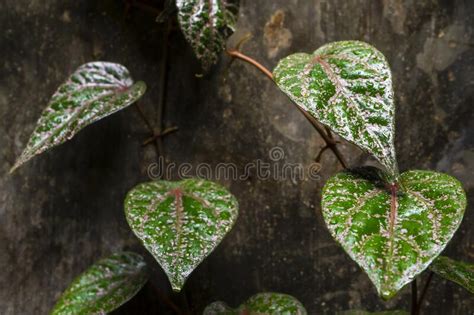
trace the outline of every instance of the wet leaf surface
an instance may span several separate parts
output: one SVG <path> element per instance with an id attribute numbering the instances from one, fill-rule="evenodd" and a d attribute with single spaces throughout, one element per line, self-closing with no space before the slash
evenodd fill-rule
<path id="1" fill-rule="evenodd" d="M 329 127 L 343 138 L 355 144 L 375 156 L 380 163 L 385 166 L 393 180 L 398 174 L 394 143 L 394 121 L 395 109 L 390 68 L 383 54 L 373 47 L 366 43 L 357 41 L 342 41 L 328 44 L 316 50 L 313 54 L 297 53 L 282 59 L 274 70 L 274 77 L 277 84 L 294 102 L 321 122 Z"/>
<path id="2" fill-rule="evenodd" d="M 307 313 L 303 305 L 295 298 L 289 295 L 278 293 L 259 293 L 250 298 L 236 309 L 232 309 L 225 302 L 215 302 L 206 307 L 202 315 L 239 315 L 243 314 L 254 315 L 260 314 L 271 315 L 306 315 Z"/>
<path id="3" fill-rule="evenodd" d="M 178 19 L 182 30 L 187 40 L 191 45 L 197 57 L 201 62 L 203 68 L 206 72 L 211 66 L 217 62 L 220 53 L 224 50 L 227 38 L 233 33 L 237 17 L 236 14 L 238 10 L 237 1 L 223 0 L 177 0 L 178 14 Z"/>
<path id="4" fill-rule="evenodd" d="M 447 257 L 440 256 L 431 264 L 430 269 L 438 275 L 449 280 L 454 282 L 460 285 L 466 289 L 470 292 L 474 294 L 474 264 L 471 264 L 460 261 L 456 261 Z"/>
<path id="5" fill-rule="evenodd" d="M 120 252 L 99 261 L 93 265 L 73 281 L 69 287 L 62 295 L 50 313 L 54 315 L 73 314 L 79 315 L 98 314 L 109 313 L 131 299 L 144 285 L 148 278 L 145 262 L 141 256 L 137 254 L 129 252 Z"/>
<path id="6" fill-rule="evenodd" d="M 199 179 L 188 179 L 177 182 L 159 181 L 140 184 L 129 192 L 125 202 L 125 211 L 127 220 L 133 231 L 155 258 L 164 270 L 167 275 L 174 290 L 179 291 L 183 286 L 186 279 L 205 257 L 209 255 L 231 229 L 238 215 L 238 203 L 234 196 L 223 187 L 213 182 Z"/>
<path id="7" fill-rule="evenodd" d="M 134 84 L 127 69 L 123 65 L 106 62 L 92 62 L 83 65 L 74 72 L 65 83 L 58 88 L 40 117 L 25 149 L 11 170 L 12 172 L 33 157 L 72 138 L 82 129 L 87 126 L 132 104 L 144 94 L 146 87 L 145 82 L 138 82 Z"/>
<path id="8" fill-rule="evenodd" d="M 409 171 L 401 174 L 399 183 L 400 189 L 393 195 L 381 180 L 376 169 L 368 168 L 342 172 L 328 180 L 323 190 L 322 202 L 323 216 L 331 234 L 342 246 L 352 259 L 356 261 L 368 275 L 382 297 L 387 299 L 392 297 L 406 284 L 430 265 L 445 247 L 461 223 L 466 205 L 466 196 L 460 183 L 454 178 L 448 175 L 429 171 Z"/>

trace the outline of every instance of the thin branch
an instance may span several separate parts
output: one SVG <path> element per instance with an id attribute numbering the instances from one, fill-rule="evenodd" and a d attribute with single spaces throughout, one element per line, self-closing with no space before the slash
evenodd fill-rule
<path id="1" fill-rule="evenodd" d="M 164 157 L 163 140 L 162 141 L 163 117 L 164 107 L 166 100 L 167 81 L 168 65 L 168 43 L 170 31 L 170 21 L 168 20 L 165 24 L 163 32 L 163 38 L 161 56 L 160 71 L 158 79 L 160 84 L 160 94 L 158 102 L 156 119 L 157 125 L 157 133 L 152 136 L 156 136 L 155 137 L 154 141 L 162 157 Z"/>
<path id="2" fill-rule="evenodd" d="M 303 109 L 299 106 L 297 104 L 293 103 L 299 109 L 312 125 L 318 132 L 324 140 L 329 148 L 334 154 L 343 168 L 347 169 L 348 165 L 344 158 L 342 154 L 339 150 L 336 143 L 332 138 L 332 133 L 327 134 L 323 127 L 319 124 L 316 119 Z"/>
<path id="3" fill-rule="evenodd" d="M 251 64 L 258 69 L 263 73 L 270 79 L 273 81 L 273 76 L 271 72 L 266 68 L 255 60 L 251 58 L 237 50 L 226 50 L 227 54 L 234 58 L 237 58 Z"/>
<path id="4" fill-rule="evenodd" d="M 433 277 L 434 273 L 431 271 L 429 274 L 427 279 L 423 288 L 420 296 L 417 303 L 417 314 L 419 314 L 421 309 L 422 303 L 427 291 Z"/>
<path id="5" fill-rule="evenodd" d="M 334 154 L 343 168 L 348 168 L 348 165 L 344 158 L 342 154 L 339 150 L 332 136 L 332 132 L 327 133 L 317 120 L 307 112 L 299 106 L 296 103 L 292 102 L 296 107 L 307 119 L 318 132 L 326 143 L 326 145 Z M 258 69 L 270 79 L 274 82 L 273 74 L 266 68 L 261 64 L 255 60 L 248 56 L 237 50 L 233 49 L 234 50 L 226 50 L 227 54 L 234 58 L 242 60 L 252 65 Z"/>
<path id="6" fill-rule="evenodd" d="M 412 281 L 411 286 L 411 300 L 412 298 L 411 305 L 411 315 L 418 315 L 417 299 L 417 283 L 416 278 Z"/>
<path id="7" fill-rule="evenodd" d="M 151 134 L 154 134 L 155 132 L 154 128 L 152 124 L 148 119 L 144 111 L 141 107 L 138 101 L 134 104 L 141 118 L 144 122 L 148 129 Z"/>
<path id="8" fill-rule="evenodd" d="M 318 154 L 315 158 L 315 162 L 318 163 L 320 162 L 323 154 L 327 149 L 328 149 L 330 148 L 326 145 L 321 149 L 320 150 Z"/>
<path id="9" fill-rule="evenodd" d="M 154 137 L 156 133 L 156 132 L 153 126 L 149 120 L 148 119 L 145 113 L 138 102 L 135 102 L 135 107 L 137 110 L 141 118 L 147 127 L 147 130 L 148 128 L 150 134 Z M 156 142 L 154 146 L 157 157 L 158 159 L 160 155 L 160 151 L 158 146 Z"/>
<path id="10" fill-rule="evenodd" d="M 135 105 L 142 119 L 150 132 L 150 137 L 146 139 L 142 145 L 146 145 L 150 143 L 154 143 L 157 159 L 164 155 L 162 137 L 178 129 L 177 127 L 171 127 L 162 131 L 164 105 L 166 97 L 167 68 L 168 50 L 168 40 L 170 29 L 170 22 L 168 21 L 164 28 L 164 35 L 162 49 L 162 57 L 161 61 L 159 78 L 160 88 L 160 95 L 157 107 L 157 113 L 156 126 L 155 128 L 137 101 Z"/>
<path id="11" fill-rule="evenodd" d="M 169 127 L 160 133 L 156 134 L 149 138 L 145 140 L 142 144 L 142 146 L 145 146 L 153 142 L 159 137 L 163 137 L 169 134 L 178 130 L 180 129 L 176 126 L 172 126 L 174 127 Z"/>
<path id="12" fill-rule="evenodd" d="M 156 296 L 157 296 L 171 309 L 176 313 L 176 314 L 181 315 L 185 313 L 164 293 L 150 281 L 149 282 L 149 283 L 151 287 L 154 291 Z"/>
<path id="13" fill-rule="evenodd" d="M 192 311 L 190 305 L 188 301 L 188 298 L 185 290 L 183 289 L 178 295 L 179 299 L 181 300 L 180 303 L 184 308 L 183 315 L 191 315 L 192 313 Z"/>

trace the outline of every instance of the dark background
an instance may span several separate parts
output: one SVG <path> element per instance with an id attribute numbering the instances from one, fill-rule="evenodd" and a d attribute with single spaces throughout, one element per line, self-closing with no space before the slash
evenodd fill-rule
<path id="1" fill-rule="evenodd" d="M 0 72 L 0 314 L 46 314 L 72 279 L 96 260 L 117 250 L 130 249 L 144 254 L 153 269 L 152 282 L 167 294 L 171 294 L 168 282 L 160 268 L 144 250 L 127 226 L 122 207 L 125 193 L 137 183 L 148 180 L 147 168 L 156 158 L 153 146 L 142 148 L 141 143 L 149 135 L 135 108 L 131 107 L 87 128 L 69 142 L 34 159 L 11 176 L 7 172 L 24 147 L 42 110 L 59 84 L 81 64 L 95 60 L 118 62 L 128 67 L 135 78 L 146 81 L 149 89 L 140 103 L 151 119 L 156 118 L 163 39 L 162 25 L 156 24 L 154 15 L 134 8 L 125 19 L 123 1 L 0 0 L 0 52 L 2 57 Z M 297 51 L 310 52 L 327 42 L 346 39 L 364 40 L 376 46 L 387 56 L 393 71 L 397 107 L 396 122 L 397 127 L 396 144 L 401 169 L 433 169 L 454 175 L 464 184 L 471 205 L 474 195 L 473 43 L 474 1 L 396 0 L 365 1 L 359 0 L 292 0 L 252 1 L 241 1 L 237 30 L 232 43 L 249 33 L 254 36 L 242 49 L 271 69 L 284 56 Z M 368 278 L 332 239 L 324 225 L 320 210 L 320 191 L 326 179 L 341 168 L 333 155 L 326 151 L 322 161 L 321 180 L 258 180 L 255 175 L 244 181 L 219 180 L 236 195 L 241 205 L 239 218 L 234 228 L 215 251 L 191 275 L 184 290 L 194 313 L 199 313 L 210 301 L 221 300 L 235 306 L 257 292 L 272 291 L 292 294 L 305 305 L 310 314 L 332 314 L 339 309 L 360 308 L 371 310 L 409 309 L 410 291 L 407 287 L 389 302 L 381 302 Z M 269 162 L 268 151 L 277 145 L 285 150 L 285 161 L 309 166 L 323 144 L 319 136 L 279 90 L 256 69 L 236 60 L 227 71 L 228 58 L 224 57 L 209 75 L 199 79 L 200 68 L 182 34 L 175 30 L 170 37 L 165 125 L 178 125 L 180 130 L 164 139 L 166 159 L 176 163 L 206 163 L 233 162 L 240 167 L 258 159 Z M 423 307 L 426 314 L 474 314 L 474 298 L 465 290 L 435 276 Z M 474 209 L 469 205 L 463 223 L 444 253 L 456 259 L 474 262 L 474 232 L 469 229 L 474 221 Z M 148 284 L 134 299 L 119 310 L 117 314 L 155 314 L 169 311 Z M 341 148 L 352 166 L 368 163 L 368 157 L 351 144 L 341 143 Z M 171 298 L 178 304 L 184 304 L 184 295 L 172 294 Z"/>

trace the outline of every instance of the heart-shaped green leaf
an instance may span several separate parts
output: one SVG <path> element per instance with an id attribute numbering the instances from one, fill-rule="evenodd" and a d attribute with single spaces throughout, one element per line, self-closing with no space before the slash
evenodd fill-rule
<path id="1" fill-rule="evenodd" d="M 323 216 L 332 235 L 352 258 L 363 268 L 383 298 L 389 299 L 406 284 L 412 281 L 414 277 L 428 267 L 434 258 L 440 254 L 461 223 L 466 205 L 466 196 L 461 184 L 454 178 L 448 175 L 429 171 L 409 171 L 401 174 L 398 184 L 400 189 L 395 186 L 385 187 L 375 168 L 364 168 L 358 170 L 341 172 L 329 180 L 323 188 L 322 204 Z"/>
<path id="2" fill-rule="evenodd" d="M 430 269 L 438 275 L 456 283 L 467 289 L 470 292 L 474 294 L 474 264 L 471 264 L 459 261 L 456 261 L 444 256 L 440 256 L 431 264 Z"/>
<path id="3" fill-rule="evenodd" d="M 187 179 L 177 182 L 159 181 L 140 184 L 129 192 L 125 202 L 125 211 L 127 220 L 132 230 L 152 254 L 164 270 L 167 275 L 174 290 L 179 291 L 190 274 L 199 264 L 219 243 L 232 227 L 238 215 L 238 203 L 234 196 L 223 187 L 215 183 L 199 179 Z"/>
<path id="4" fill-rule="evenodd" d="M 306 315 L 307 313 L 303 305 L 295 298 L 289 295 L 278 293 L 260 293 L 253 296 L 236 309 L 232 309 L 225 302 L 215 302 L 206 307 L 202 315 L 233 315 L 246 314 L 253 315 L 251 314 L 280 315 Z"/>
<path id="5" fill-rule="evenodd" d="M 405 311 L 401 310 L 394 310 L 375 312 L 370 312 L 362 310 L 349 310 L 345 311 L 337 313 L 337 315 L 408 315 L 409 313 Z"/>
<path id="6" fill-rule="evenodd" d="M 61 144 L 70 139 L 84 127 L 97 121 L 130 105 L 142 96 L 147 88 L 144 82 L 138 82 L 134 84 L 127 69 L 121 65 L 107 62 L 92 62 L 83 65 L 74 72 L 65 83 L 61 85 L 52 97 L 47 107 L 43 112 L 32 135 L 25 149 L 12 168 L 11 172 L 35 156 L 42 153 L 48 149 Z"/>
<path id="7" fill-rule="evenodd" d="M 74 314 L 78 315 L 99 314 L 109 313 L 131 299 L 144 285 L 148 278 L 145 262 L 141 256 L 137 254 L 129 252 L 122 252 L 114 254 L 107 258 L 100 260 L 73 281 L 68 288 L 62 295 L 54 307 L 51 313 L 53 315 L 59 315 Z"/>
<path id="8" fill-rule="evenodd" d="M 316 50 L 313 54 L 297 53 L 282 59 L 274 70 L 275 81 L 282 91 L 286 93 L 294 102 L 321 122 L 329 127 L 342 137 L 374 155 L 381 164 L 385 166 L 392 179 L 396 178 L 398 173 L 394 145 L 394 115 L 395 109 L 390 68 L 383 54 L 373 47 L 366 43 L 357 41 L 342 41 L 328 44 Z"/>
<path id="9" fill-rule="evenodd" d="M 219 54 L 225 48 L 226 40 L 233 33 L 236 20 L 237 5 L 236 1 L 228 0 L 215 0 L 211 1 L 205 0 L 177 0 L 178 14 L 178 19 L 182 30 L 186 39 L 191 45 L 197 57 L 201 62 L 203 68 L 206 72 L 211 66 L 217 62 Z"/>

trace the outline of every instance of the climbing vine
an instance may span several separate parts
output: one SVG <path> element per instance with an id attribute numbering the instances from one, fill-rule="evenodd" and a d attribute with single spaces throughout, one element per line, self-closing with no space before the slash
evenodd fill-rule
<path id="1" fill-rule="evenodd" d="M 146 91 L 145 82 L 135 82 L 125 66 L 108 62 L 93 62 L 82 65 L 61 84 L 45 108 L 23 152 L 12 167 L 12 173 L 32 158 L 70 139 L 85 127 L 134 103 L 150 133 L 144 144 L 154 143 L 158 157 L 163 155 L 162 137 L 177 130 L 176 126 L 162 127 L 163 106 L 166 96 L 167 60 L 167 45 L 173 22 L 176 21 L 207 74 L 225 49 L 230 58 L 242 60 L 256 67 L 280 89 L 315 128 L 344 170 L 327 181 L 322 192 L 322 213 L 329 232 L 355 262 L 366 272 L 381 298 L 390 299 L 407 284 L 412 283 L 412 314 L 418 313 L 433 273 L 455 282 L 472 292 L 474 287 L 474 270 L 472 264 L 456 261 L 440 255 L 460 225 L 466 208 L 466 196 L 461 183 L 449 175 L 427 170 L 409 170 L 399 173 L 395 148 L 395 100 L 389 64 L 383 54 L 368 43 L 357 41 L 330 42 L 311 53 L 295 53 L 280 60 L 272 72 L 238 49 L 226 49 L 225 42 L 235 28 L 238 10 L 237 2 L 222 0 L 168 0 L 162 13 L 152 8 L 148 10 L 156 14 L 164 30 L 162 71 L 159 76 L 162 91 L 158 103 L 158 118 L 155 126 L 137 102 Z M 188 179 L 177 182 L 161 180 L 139 184 L 127 194 L 124 205 L 125 215 L 130 228 L 166 273 L 173 290 L 180 291 L 191 273 L 213 250 L 233 227 L 238 215 L 238 201 L 225 187 L 205 179 Z M 101 314 L 111 312 L 134 296 L 146 283 L 149 273 L 143 258 L 136 253 L 120 252 L 100 260 L 73 281 L 56 303 L 51 314 Z M 221 302 L 211 303 L 203 314 L 307 314 L 304 306 L 295 298 L 284 294 L 269 292 L 254 295 L 234 309 Z M 380 163 L 380 167 L 349 166 L 338 148 L 334 134 L 364 150 Z M 419 297 L 416 288 L 416 277 L 429 267 L 432 271 Z M 169 301 L 169 306 L 177 313 L 187 313 Z M 347 314 L 369 314 L 363 311 L 348 311 Z M 126 4 L 141 7 L 135 0 Z M 405 311 L 395 310 L 391 314 L 403 314 Z"/>

